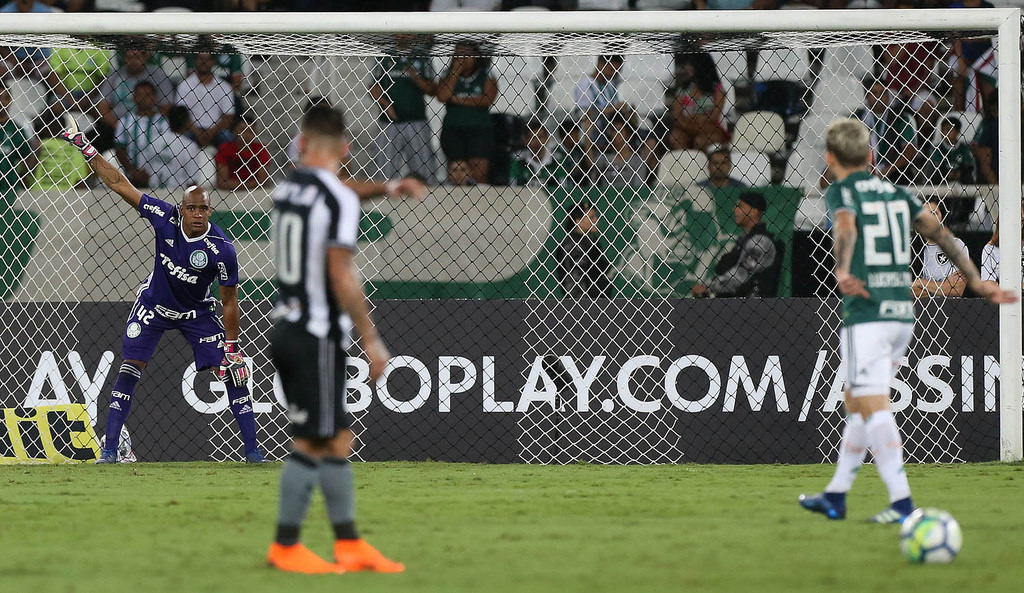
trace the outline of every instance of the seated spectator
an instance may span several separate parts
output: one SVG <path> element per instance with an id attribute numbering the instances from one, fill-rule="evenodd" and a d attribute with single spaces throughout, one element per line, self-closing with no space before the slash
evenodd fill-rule
<path id="1" fill-rule="evenodd" d="M 939 42 L 935 41 L 926 42 L 882 45 L 883 77 L 888 87 L 893 101 L 897 101 L 906 106 L 914 116 L 919 138 L 929 141 L 933 138 L 936 126 L 938 98 L 931 83 L 931 77 L 939 51 Z M 899 8 L 914 8 L 901 6 Z"/>
<path id="2" fill-rule="evenodd" d="M 949 68 L 954 74 L 952 82 L 953 106 L 955 110 L 973 113 L 983 112 L 982 100 L 994 87 L 994 81 L 985 76 L 979 77 L 979 70 L 986 73 L 991 65 L 986 57 L 993 55 L 991 51 L 993 47 L 991 37 L 985 36 L 972 39 L 954 39 L 948 61 Z M 993 4 L 985 0 L 955 0 L 949 4 L 949 8 L 994 8 Z"/>
<path id="3" fill-rule="evenodd" d="M 217 78 L 213 73 L 214 59 L 210 53 L 198 53 L 195 57 L 195 71 L 177 86 L 175 104 L 186 106 L 194 117 L 190 132 L 201 147 L 212 145 L 217 146 L 231 139 L 230 127 L 233 123 L 235 114 L 235 104 L 231 86 L 226 82 Z"/>
<path id="4" fill-rule="evenodd" d="M 728 147 L 720 145 L 712 150 L 708 155 L 708 178 L 704 180 L 697 182 L 698 187 L 709 189 L 726 189 L 733 188 L 746 189 L 748 186 L 741 181 L 733 178 L 730 176 L 732 168 L 730 151 Z"/>
<path id="5" fill-rule="evenodd" d="M 609 276 L 611 264 L 604 252 L 599 227 L 599 216 L 595 207 L 586 201 L 569 208 L 565 222 L 565 237 L 556 249 L 557 277 L 565 298 L 579 299 L 586 298 L 610 298 L 612 286 Z"/>
<path id="6" fill-rule="evenodd" d="M 204 174 L 204 164 L 209 163 L 209 158 L 187 134 L 191 124 L 191 116 L 184 106 L 174 106 L 168 112 L 166 117 L 169 129 L 152 140 L 143 152 L 142 166 L 151 172 L 148 187 L 177 189 L 195 185 L 205 185 L 209 181 Z"/>
<path id="7" fill-rule="evenodd" d="M 490 58 L 482 55 L 481 47 L 473 42 L 461 42 L 456 45 L 450 68 L 437 86 L 437 99 L 446 105 L 446 112 L 442 124 L 441 147 L 448 161 L 448 180 L 455 185 L 467 185 L 487 182 L 490 159 L 495 149 L 494 127 L 489 110 L 497 97 L 498 89 L 497 82 L 490 72 Z"/>
<path id="8" fill-rule="evenodd" d="M 907 111 L 902 103 L 893 101 L 888 88 L 880 79 L 873 79 L 866 84 L 865 106 L 855 111 L 854 116 L 865 124 L 871 132 L 870 143 L 876 174 L 895 184 L 907 185 L 914 184 L 920 170 L 919 153 L 916 147 L 916 140 L 913 116 Z"/>
<path id="9" fill-rule="evenodd" d="M 242 91 L 245 80 L 242 69 L 243 65 L 242 55 L 232 45 L 215 43 L 212 37 L 208 35 L 200 35 L 197 40 L 197 47 L 210 50 L 214 63 L 212 70 L 216 77 L 228 83 L 231 87 L 235 105 L 235 114 L 236 118 L 242 115 L 244 111 L 244 104 L 242 96 Z M 186 57 L 186 66 L 189 75 L 195 71 L 196 53 L 188 53 Z"/>
<path id="10" fill-rule="evenodd" d="M 137 83 L 144 80 L 152 84 L 156 91 L 157 103 L 157 111 L 166 115 L 174 101 L 175 87 L 161 67 L 147 64 L 153 52 L 140 49 L 129 49 L 124 52 L 122 65 L 108 75 L 100 84 L 98 90 L 99 99 L 96 107 L 100 118 L 95 124 L 94 132 L 88 136 L 93 139 L 93 146 L 102 152 L 113 147 L 113 138 L 117 122 L 126 115 L 135 111 L 134 94 Z"/>
<path id="11" fill-rule="evenodd" d="M 921 253 L 921 272 L 919 277 L 912 282 L 911 288 L 915 298 L 948 297 L 958 297 L 962 296 L 966 287 L 966 282 L 959 271 L 953 265 L 948 256 L 933 242 L 927 241 Z M 932 198 L 924 203 L 924 208 L 932 213 L 942 223 L 945 213 L 938 199 Z M 966 246 L 962 240 L 955 238 L 958 248 L 967 256 L 968 251 Z"/>
<path id="12" fill-rule="evenodd" d="M 38 163 L 34 170 L 31 189 L 42 191 L 57 190 L 66 191 L 76 187 L 84 188 L 86 179 L 91 175 L 91 169 L 79 150 L 70 144 L 56 137 L 65 129 L 65 121 L 62 116 L 51 109 L 45 111 L 35 119 L 34 126 L 36 136 L 40 143 Z"/>
<path id="13" fill-rule="evenodd" d="M 568 178 L 574 187 L 588 187 L 593 184 L 592 175 L 592 169 L 588 147 L 588 142 L 580 124 L 571 117 L 567 117 L 559 124 L 558 133 L 559 144 L 555 151 L 557 160 L 563 162 L 568 170 Z"/>
<path id="14" fill-rule="evenodd" d="M 5 86 L 0 86 L 0 211 L 9 210 L 15 203 L 18 192 L 24 185 L 24 176 L 35 168 L 37 162 L 36 151 L 38 147 L 37 142 L 18 123 L 11 119 L 9 110 L 12 100 L 10 92 Z"/>
<path id="15" fill-rule="evenodd" d="M 777 296 L 779 279 L 784 254 L 781 243 L 767 229 L 761 218 L 767 209 L 767 203 L 762 193 L 744 192 L 739 196 L 734 212 L 736 222 L 744 232 L 732 250 L 721 257 L 715 267 L 715 277 L 706 285 L 699 283 L 694 285 L 690 292 L 697 297 L 754 297 L 769 298 Z"/>
<path id="16" fill-rule="evenodd" d="M 929 159 L 932 167 L 932 182 L 938 184 L 953 183 L 974 184 L 976 177 L 976 167 L 974 157 L 969 145 L 961 136 L 962 121 L 957 117 L 950 116 L 943 119 L 940 125 L 941 140 L 933 149 Z"/>
<path id="17" fill-rule="evenodd" d="M 556 186 L 567 176 L 567 172 L 563 166 L 572 164 L 561 162 L 558 157 L 564 159 L 566 155 L 555 155 L 548 147 L 549 133 L 541 120 L 533 119 L 528 122 L 524 137 L 526 148 L 512 160 L 510 168 L 509 185 L 516 186 Z"/>
<path id="18" fill-rule="evenodd" d="M 377 175 L 385 180 L 399 177 L 405 168 L 428 183 L 435 183 L 438 167 L 437 157 L 431 144 L 431 133 L 427 119 L 426 98 L 437 94 L 435 75 L 430 56 L 414 54 L 412 43 L 416 36 L 399 33 L 396 37 L 396 50 L 402 54 L 398 57 L 377 58 L 369 90 L 370 94 L 381 109 L 379 121 L 380 130 L 374 139 L 375 145 L 373 156 Z"/>
<path id="19" fill-rule="evenodd" d="M 136 85 L 134 93 L 135 112 L 127 114 L 119 120 L 115 134 L 115 147 L 117 159 L 131 182 L 140 187 L 149 187 L 151 174 L 143 160 L 144 152 L 154 139 L 169 131 L 169 125 L 165 117 L 156 110 L 156 91 L 152 83 L 142 79 Z"/>
<path id="20" fill-rule="evenodd" d="M 666 105 L 671 118 L 671 127 L 668 138 L 668 145 L 671 150 L 695 149 L 702 150 L 713 144 L 727 143 L 730 137 L 722 119 L 726 96 L 711 54 L 706 53 L 678 54 L 675 59 L 683 61 L 677 69 L 673 86 L 666 92 Z"/>
<path id="21" fill-rule="evenodd" d="M 249 116 L 241 116 L 235 126 L 234 133 L 235 139 L 224 143 L 219 148 L 215 158 L 217 169 L 217 187 L 222 190 L 255 189 L 265 184 L 269 176 L 268 169 L 271 159 L 269 152 L 256 138 L 256 122 Z"/>
<path id="22" fill-rule="evenodd" d="M 594 164 L 594 170 L 598 185 L 617 188 L 640 188 L 646 185 L 650 177 L 650 171 L 645 157 L 638 148 L 639 144 L 635 125 L 627 115 L 620 111 L 615 114 L 609 123 L 610 140 L 607 152 L 598 152 L 593 145 L 591 159 Z"/>
<path id="23" fill-rule="evenodd" d="M 971 149 L 977 162 L 978 184 L 997 185 L 999 180 L 999 160 L 998 156 L 999 142 L 999 121 L 998 94 L 997 90 L 992 90 L 985 98 L 982 122 L 971 145 Z"/>
<path id="24" fill-rule="evenodd" d="M 72 110 L 96 115 L 94 106 L 98 98 L 97 88 L 111 70 L 110 52 L 96 48 L 57 48 L 51 54 L 49 60 L 50 71 L 49 84 L 56 99 L 56 107 L 65 110 Z"/>
<path id="25" fill-rule="evenodd" d="M 999 246 L 999 229 L 997 222 L 991 239 L 983 248 L 981 260 L 981 278 L 983 282 L 998 285 L 999 281 L 1000 253 Z M 1022 210 L 1021 226 L 1024 231 L 1024 208 Z M 1022 272 L 1024 272 L 1024 258 L 1022 258 Z M 1024 281 L 1022 281 L 1022 290 L 1024 290 Z"/>
<path id="26" fill-rule="evenodd" d="M 603 149 L 607 144 L 608 137 L 606 130 L 609 120 L 626 104 L 620 99 L 619 90 L 621 83 L 620 71 L 625 59 L 620 55 L 603 55 L 598 57 L 595 70 L 583 77 L 577 84 L 574 90 L 574 115 L 583 122 L 585 135 Z"/>
<path id="27" fill-rule="evenodd" d="M 0 80 L 4 80 L 9 77 L 20 78 L 29 78 L 38 82 L 46 82 L 49 78 L 49 68 L 48 59 L 51 53 L 51 48 L 35 47 L 5 47 L 0 47 Z M 44 3 L 32 0 L 13 0 L 0 7 L 0 14 L 9 13 L 52 13 L 52 8 Z"/>

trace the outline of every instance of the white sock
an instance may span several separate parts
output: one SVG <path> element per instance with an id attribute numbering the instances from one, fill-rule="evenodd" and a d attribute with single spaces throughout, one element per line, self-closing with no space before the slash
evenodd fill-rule
<path id="1" fill-rule="evenodd" d="M 860 414 L 851 414 L 847 416 L 842 438 L 839 447 L 835 471 L 832 479 L 826 488 L 824 492 L 835 493 L 845 493 L 850 490 L 867 452 L 868 438 L 864 420 Z"/>
<path id="2" fill-rule="evenodd" d="M 867 438 L 872 451 L 877 469 L 889 492 L 890 502 L 894 502 L 909 497 L 911 493 L 903 462 L 903 449 L 900 435 L 891 411 L 880 411 L 872 414 L 866 423 Z"/>

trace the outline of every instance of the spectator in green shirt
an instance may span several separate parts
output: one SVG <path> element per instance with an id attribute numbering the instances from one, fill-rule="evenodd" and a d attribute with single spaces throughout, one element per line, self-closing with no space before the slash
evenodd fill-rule
<path id="1" fill-rule="evenodd" d="M 377 59 L 368 91 L 381 109 L 379 121 L 380 131 L 375 135 L 373 155 L 376 172 L 374 176 L 385 179 L 401 177 L 405 168 L 429 184 L 436 183 L 438 161 L 431 140 L 426 108 L 426 97 L 437 94 L 435 75 L 430 56 L 416 53 L 412 46 L 415 36 L 408 34 L 397 34 L 396 49 L 400 55 Z"/>
<path id="2" fill-rule="evenodd" d="M 23 186 L 23 177 L 27 171 L 32 171 L 36 165 L 36 145 L 19 123 L 10 118 L 9 107 L 12 100 L 9 90 L 4 86 L 0 86 L 0 210 L 8 210 L 14 205 L 18 190 Z"/>
<path id="3" fill-rule="evenodd" d="M 961 137 L 962 122 L 958 117 L 948 116 L 942 120 L 940 127 L 942 140 L 933 148 L 930 157 L 930 161 L 933 168 L 932 182 L 936 183 L 957 182 L 967 184 L 975 183 L 976 164 L 969 144 Z"/>
<path id="4" fill-rule="evenodd" d="M 49 82 L 57 101 L 57 108 L 97 114 L 95 106 L 97 100 L 96 89 L 112 69 L 109 51 L 93 48 L 76 49 L 72 48 L 58 48 L 53 50 L 49 58 L 50 71 Z"/>
<path id="5" fill-rule="evenodd" d="M 865 124 L 870 132 L 870 142 L 875 170 L 878 175 L 897 185 L 910 185 L 915 183 L 917 175 L 920 171 L 919 153 L 916 147 L 916 133 L 913 116 L 902 101 L 894 101 L 890 91 L 880 79 L 874 79 L 866 83 L 865 106 L 855 111 L 854 116 Z"/>
<path id="6" fill-rule="evenodd" d="M 533 119 L 528 124 L 525 136 L 526 149 L 513 160 L 510 167 L 509 185 L 516 186 L 546 186 L 557 185 L 567 177 L 567 171 L 564 167 L 565 163 L 548 148 L 549 133 L 541 120 Z"/>
<path id="7" fill-rule="evenodd" d="M 490 159 L 495 149 L 494 129 L 489 110 L 497 98 L 498 89 L 496 81 L 489 72 L 490 58 L 484 55 L 479 45 L 473 42 L 459 42 L 456 46 L 449 69 L 438 85 L 436 98 L 446 105 L 446 113 L 442 122 L 441 147 L 448 161 L 448 180 L 455 185 L 467 185 L 487 182 Z"/>
<path id="8" fill-rule="evenodd" d="M 52 109 L 44 112 L 37 117 L 34 123 L 35 132 L 40 144 L 38 163 L 34 170 L 31 189 L 39 191 L 57 190 L 66 191 L 76 187 L 84 187 L 84 183 L 91 173 L 91 169 L 79 149 L 56 137 L 64 130 L 64 118 Z"/>

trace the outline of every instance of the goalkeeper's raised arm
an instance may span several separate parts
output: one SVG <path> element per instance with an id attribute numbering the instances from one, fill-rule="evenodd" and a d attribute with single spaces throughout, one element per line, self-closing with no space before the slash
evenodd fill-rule
<path id="1" fill-rule="evenodd" d="M 78 131 L 76 126 L 72 123 L 69 129 L 59 135 L 61 139 L 67 142 L 80 151 L 93 171 L 105 185 L 116 193 L 136 210 L 138 210 L 142 197 L 142 192 L 130 182 L 120 169 L 110 163 L 91 146 L 82 132 Z"/>

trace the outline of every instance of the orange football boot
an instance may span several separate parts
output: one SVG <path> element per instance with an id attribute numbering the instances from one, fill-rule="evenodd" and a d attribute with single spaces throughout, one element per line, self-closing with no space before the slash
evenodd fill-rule
<path id="1" fill-rule="evenodd" d="M 355 540 L 336 540 L 334 547 L 334 555 L 338 566 L 347 571 L 371 571 L 385 573 L 399 573 L 405 570 L 404 564 L 393 561 L 385 557 L 376 549 L 363 539 Z"/>
<path id="2" fill-rule="evenodd" d="M 341 573 L 345 570 L 337 565 L 324 560 L 300 543 L 292 545 L 282 545 L 275 542 L 271 544 L 267 556 L 267 561 L 269 565 L 282 571 L 309 574 Z"/>

